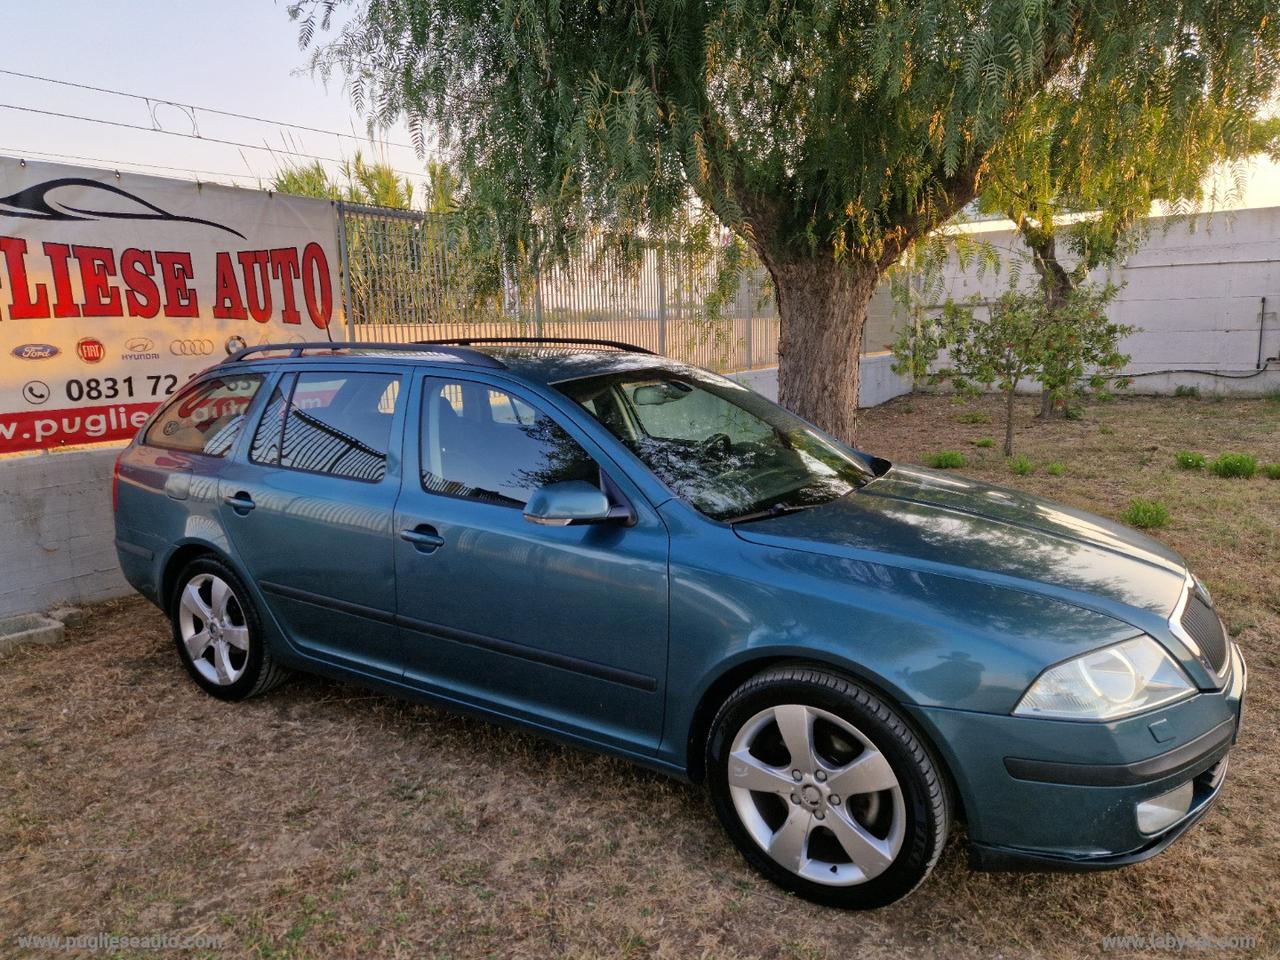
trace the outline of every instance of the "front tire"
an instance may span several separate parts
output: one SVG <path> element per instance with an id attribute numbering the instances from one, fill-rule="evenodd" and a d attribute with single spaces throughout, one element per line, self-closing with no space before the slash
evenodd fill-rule
<path id="1" fill-rule="evenodd" d="M 816 903 L 852 909 L 868 909 L 887 905 L 909 894 L 930 873 L 942 851 L 949 827 L 947 790 L 931 754 L 896 710 L 851 679 L 814 667 L 772 668 L 746 682 L 729 697 L 714 719 L 707 745 L 708 784 L 717 816 L 745 859 L 764 876 L 785 889 Z"/>
<path id="2" fill-rule="evenodd" d="M 179 576 L 169 607 L 174 639 L 179 656 L 192 679 L 207 693 L 222 700 L 239 701 L 271 689 L 287 677 L 289 671 L 277 664 L 266 645 L 260 616 L 244 583 L 229 566 L 214 557 L 201 557 L 188 565 Z"/>

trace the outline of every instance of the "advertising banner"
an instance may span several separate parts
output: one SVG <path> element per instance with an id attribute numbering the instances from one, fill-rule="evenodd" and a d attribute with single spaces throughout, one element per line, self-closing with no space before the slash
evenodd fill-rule
<path id="1" fill-rule="evenodd" d="M 131 437 L 153 409 L 192 376 L 245 345 L 339 339 L 343 321 L 335 213 L 331 202 L 197 183 L 0 157 L 0 454 Z"/>

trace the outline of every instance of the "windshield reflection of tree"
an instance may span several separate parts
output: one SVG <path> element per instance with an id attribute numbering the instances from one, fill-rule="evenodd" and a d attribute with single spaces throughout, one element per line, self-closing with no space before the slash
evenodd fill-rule
<path id="1" fill-rule="evenodd" d="M 775 507 L 800 508 L 826 503 L 846 494 L 868 480 L 868 473 L 791 416 L 747 391 L 714 389 L 718 384 L 703 385 L 672 378 L 655 378 L 643 383 L 617 383 L 617 393 L 597 392 L 592 398 L 598 415 L 676 495 L 714 519 L 729 519 Z M 626 419 L 605 413 L 610 404 L 617 406 L 619 393 L 630 406 L 637 429 L 633 435 L 620 429 Z"/>
<path id="2" fill-rule="evenodd" d="M 695 441 L 640 436 L 628 444 L 640 459 L 677 495 L 707 515 L 721 519 L 769 507 L 778 502 L 794 508 L 822 504 L 842 496 L 854 489 L 861 477 L 848 477 L 806 449 L 805 439 L 798 435 L 788 438 L 780 434 L 771 439 L 725 445 L 710 450 Z"/>

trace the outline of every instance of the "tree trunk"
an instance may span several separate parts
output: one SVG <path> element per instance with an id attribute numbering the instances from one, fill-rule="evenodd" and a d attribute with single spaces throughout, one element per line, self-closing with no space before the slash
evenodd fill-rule
<path id="1" fill-rule="evenodd" d="M 1013 427 L 1016 392 L 1016 382 L 1006 393 L 1006 419 L 1003 451 L 1005 458 L 1013 455 Z"/>
<path id="2" fill-rule="evenodd" d="M 1065 303 L 1074 287 L 1071 276 L 1062 265 L 1056 256 L 1056 240 L 1053 234 L 1035 233 L 1029 231 L 1024 233 L 1024 239 L 1033 253 L 1033 265 L 1041 279 L 1045 294 L 1047 311 L 1051 314 L 1056 313 Z M 1044 420 L 1065 415 L 1065 402 L 1056 405 L 1049 390 L 1042 388 L 1039 416 Z"/>
<path id="3" fill-rule="evenodd" d="M 818 255 L 800 260 L 765 259 L 773 280 L 780 318 L 779 365 L 779 403 L 846 443 L 854 442 L 859 394 L 859 359 L 868 306 L 881 274 L 877 263 L 840 261 Z"/>

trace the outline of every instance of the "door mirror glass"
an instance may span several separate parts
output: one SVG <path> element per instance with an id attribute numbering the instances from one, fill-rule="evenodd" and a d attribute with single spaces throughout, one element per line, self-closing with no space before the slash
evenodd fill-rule
<path id="1" fill-rule="evenodd" d="M 597 487 L 587 482 L 574 480 L 551 483 L 537 489 L 530 498 L 525 508 L 524 515 L 529 522 L 545 525 L 560 526 L 603 522 L 613 518 L 614 512 L 606 495 Z"/>

